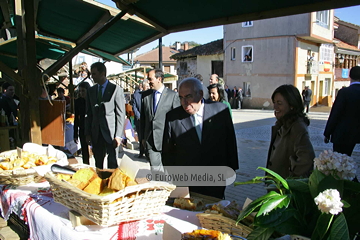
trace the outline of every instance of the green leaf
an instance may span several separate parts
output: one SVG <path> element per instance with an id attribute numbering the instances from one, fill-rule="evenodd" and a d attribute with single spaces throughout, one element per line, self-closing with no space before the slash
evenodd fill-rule
<path id="1" fill-rule="evenodd" d="M 344 180 L 344 189 L 347 191 L 355 192 L 356 193 L 360 193 L 360 183 L 352 181 L 346 180 Z"/>
<path id="2" fill-rule="evenodd" d="M 277 227 L 285 222 L 290 218 L 291 218 L 296 214 L 296 210 L 294 209 L 277 208 L 272 211 L 271 214 L 263 215 L 256 217 L 254 223 L 255 226 L 268 227 L 276 228 Z"/>
<path id="3" fill-rule="evenodd" d="M 285 179 L 280 176 L 280 175 L 269 169 L 262 167 L 258 167 L 258 169 L 261 169 L 273 176 L 280 182 L 281 182 L 281 183 L 285 189 L 289 190 L 289 187 Z"/>
<path id="4" fill-rule="evenodd" d="M 309 187 L 308 185 L 309 179 L 287 179 L 287 180 L 289 187 L 292 191 L 294 190 L 302 192 L 309 192 Z"/>
<path id="5" fill-rule="evenodd" d="M 259 180 L 249 180 L 251 181 L 241 182 L 236 182 L 235 181 L 234 186 L 240 185 L 253 184 L 263 183 L 263 181 Z"/>
<path id="6" fill-rule="evenodd" d="M 329 229 L 330 226 L 334 215 L 324 213 L 320 215 L 317 221 L 316 226 L 311 238 L 312 240 L 321 239 L 323 238 Z"/>
<path id="7" fill-rule="evenodd" d="M 247 237 L 247 240 L 265 240 L 269 239 L 272 234 L 273 234 L 274 230 L 275 229 L 269 228 L 256 227 Z"/>
<path id="8" fill-rule="evenodd" d="M 341 201 L 344 205 L 343 206 L 344 208 L 348 208 L 352 206 L 347 202 L 348 201 L 342 200 Z"/>
<path id="9" fill-rule="evenodd" d="M 343 213 L 340 213 L 335 219 L 331 227 L 330 232 L 330 239 L 343 240 L 349 240 L 350 238 L 347 224 L 346 219 Z"/>
<path id="10" fill-rule="evenodd" d="M 332 176 L 325 176 L 318 184 L 318 194 L 328 189 L 337 189 L 339 192 L 341 197 L 343 195 L 343 191 L 344 181 L 342 180 L 337 180 Z"/>
<path id="11" fill-rule="evenodd" d="M 237 222 L 241 221 L 243 219 L 249 215 L 251 213 L 259 208 L 263 203 L 267 201 L 273 197 L 278 196 L 280 196 L 280 194 L 273 191 L 271 191 L 265 195 L 260 197 L 252 202 L 243 209 L 238 217 Z"/>
<path id="12" fill-rule="evenodd" d="M 318 187 L 319 183 L 325 178 L 325 175 L 316 169 L 315 168 L 309 178 L 309 189 L 313 199 L 314 198 L 319 194 Z"/>
<path id="13" fill-rule="evenodd" d="M 257 216 L 264 215 L 270 212 L 274 209 L 279 208 L 286 207 L 288 206 L 290 201 L 290 197 L 287 195 L 279 195 L 281 196 L 277 196 L 270 199 L 265 203 L 262 205 L 258 213 L 257 212 Z"/>

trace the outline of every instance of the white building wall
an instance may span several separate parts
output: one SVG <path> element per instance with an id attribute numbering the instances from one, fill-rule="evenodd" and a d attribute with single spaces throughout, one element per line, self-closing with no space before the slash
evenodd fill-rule
<path id="1" fill-rule="evenodd" d="M 197 67 L 197 73 L 202 75 L 203 79 L 203 84 L 206 86 L 210 85 L 209 84 L 209 80 L 212 73 L 212 61 L 223 61 L 224 59 L 224 55 L 222 54 L 216 54 L 218 55 L 199 56 L 197 58 L 197 63 L 196 61 Z"/>

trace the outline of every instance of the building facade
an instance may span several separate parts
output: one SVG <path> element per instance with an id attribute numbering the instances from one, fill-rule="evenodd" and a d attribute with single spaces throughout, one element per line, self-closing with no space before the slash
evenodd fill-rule
<path id="1" fill-rule="evenodd" d="M 224 79 L 229 88 L 242 87 L 245 95 L 243 106 L 247 108 L 257 108 L 272 109 L 271 93 L 279 86 L 285 84 L 293 84 L 301 91 L 307 85 L 313 92 L 311 105 L 321 104 L 330 106 L 332 102 L 333 70 L 334 53 L 333 36 L 333 10 L 322 11 L 282 17 L 227 25 L 224 26 Z"/>

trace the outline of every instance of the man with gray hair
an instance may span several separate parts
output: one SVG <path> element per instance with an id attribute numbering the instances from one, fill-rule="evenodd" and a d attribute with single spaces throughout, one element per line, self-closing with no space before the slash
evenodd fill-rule
<path id="1" fill-rule="evenodd" d="M 339 90 L 339 91 L 332 108 L 324 132 L 324 142 L 328 143 L 330 140 L 333 144 L 333 151 L 334 151 L 351 156 L 354 148 L 357 143 L 360 143 L 360 66 L 356 66 L 351 69 L 349 74 L 351 81 L 350 86 Z"/>
<path id="2" fill-rule="evenodd" d="M 169 111 L 166 116 L 163 144 L 163 148 L 162 158 L 164 166 L 227 166 L 235 170 L 239 168 L 235 133 L 229 109 L 225 104 L 218 102 L 205 103 L 203 99 L 202 83 L 197 78 L 187 78 L 180 82 L 179 89 L 179 95 L 181 106 Z M 225 186 L 189 186 L 190 191 L 223 199 L 224 197 Z"/>

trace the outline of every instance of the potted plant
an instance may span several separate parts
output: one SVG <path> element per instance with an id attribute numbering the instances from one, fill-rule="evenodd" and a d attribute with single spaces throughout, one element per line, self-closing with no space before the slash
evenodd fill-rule
<path id="1" fill-rule="evenodd" d="M 315 168 L 309 178 L 301 179 L 285 179 L 276 173 L 266 168 L 258 167 L 268 174 L 264 176 L 256 177 L 250 181 L 246 182 L 235 182 L 235 185 L 260 183 L 264 183 L 269 186 L 274 186 L 273 190 L 269 190 L 267 194 L 255 200 L 243 209 L 237 220 L 239 222 L 253 212 L 257 212 L 254 221 L 254 231 L 248 236 L 247 240 L 256 239 L 260 240 L 283 235 L 299 235 L 310 238 L 313 240 L 324 239 L 334 239 L 338 240 L 347 239 L 355 239 L 360 233 L 360 186 L 355 177 L 356 170 L 354 161 L 346 155 L 328 150 L 321 153 L 318 158 L 313 159 Z"/>

